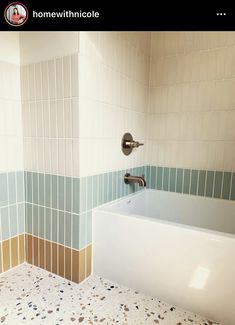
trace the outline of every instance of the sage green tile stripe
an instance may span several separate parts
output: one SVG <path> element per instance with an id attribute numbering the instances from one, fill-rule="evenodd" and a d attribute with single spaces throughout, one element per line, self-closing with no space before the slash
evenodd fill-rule
<path id="1" fill-rule="evenodd" d="M 38 174 L 36 173 L 32 173 L 32 179 L 33 195 L 33 203 L 38 204 L 39 202 L 39 193 L 38 178 Z"/>
<path id="2" fill-rule="evenodd" d="M 234 200 L 235 200 L 235 173 L 232 174 L 232 178 L 231 193 L 231 199 Z"/>
<path id="3" fill-rule="evenodd" d="M 70 177 L 66 177 L 65 180 L 65 210 L 71 212 L 72 212 L 72 178 Z M 78 209 L 77 210 L 78 212 Z"/>
<path id="4" fill-rule="evenodd" d="M 8 174 L 8 186 L 9 200 L 9 204 L 13 204 L 16 203 L 16 174 L 15 172 L 11 172 L 9 173 Z M 0 183 L 0 187 L 1 189 L 1 185 Z"/>
<path id="5" fill-rule="evenodd" d="M 57 209 L 62 210 L 64 210 L 65 206 L 64 207 L 65 201 L 65 177 L 61 176 L 58 176 L 58 192 L 59 196 L 58 200 L 59 200 Z"/>
<path id="6" fill-rule="evenodd" d="M 191 171 L 188 169 L 184 169 L 183 184 L 183 193 L 185 194 L 189 194 L 190 190 L 190 183 Z"/>
<path id="7" fill-rule="evenodd" d="M 60 211 L 59 212 L 59 227 L 58 242 L 63 245 L 64 245 L 64 229 L 65 225 L 64 212 Z"/>
<path id="8" fill-rule="evenodd" d="M 199 171 L 197 170 L 192 170 L 191 175 L 191 183 L 190 194 L 196 195 L 197 194 L 198 178 Z"/>
<path id="9" fill-rule="evenodd" d="M 9 211 L 7 207 L 0 209 L 1 224 L 2 236 L 1 240 L 5 240 L 9 238 L 10 238 L 10 234 L 9 221 Z"/>
<path id="10" fill-rule="evenodd" d="M 214 172 L 212 171 L 207 171 L 206 174 L 206 191 L 205 195 L 208 197 L 212 197 L 213 196 L 213 192 L 214 178 Z"/>
<path id="11" fill-rule="evenodd" d="M 176 192 L 178 193 L 182 193 L 183 185 L 183 169 L 177 169 L 176 182 Z"/>
<path id="12" fill-rule="evenodd" d="M 58 195 L 57 191 L 58 187 L 58 176 L 54 175 L 53 174 L 51 178 L 52 194 L 52 206 L 54 209 L 58 209 Z"/>
<path id="13" fill-rule="evenodd" d="M 206 175 L 206 171 L 204 170 L 200 170 L 199 173 L 198 188 L 198 195 L 203 196 L 205 195 L 205 189 Z"/>
<path id="14" fill-rule="evenodd" d="M 45 211 L 45 226 L 46 230 L 45 233 L 45 237 L 47 240 L 51 240 L 51 230 L 54 226 L 54 223 L 52 228 L 52 212 L 51 208 L 46 208 Z"/>
<path id="15" fill-rule="evenodd" d="M 24 178 L 24 173 L 22 171 L 18 171 L 16 174 L 17 180 L 17 201 L 20 202 L 25 201 L 25 197 L 24 192 L 25 194 Z"/>
<path id="16" fill-rule="evenodd" d="M 51 207 L 52 201 L 51 193 L 52 191 L 52 175 L 45 174 L 45 203 L 46 207 Z"/>
<path id="17" fill-rule="evenodd" d="M 38 236 L 39 220 L 39 209 L 38 205 L 33 205 L 33 235 Z"/>
<path id="18" fill-rule="evenodd" d="M 39 207 L 39 237 L 44 238 L 45 238 L 45 217 L 44 219 L 45 208 L 43 207 Z"/>
<path id="19" fill-rule="evenodd" d="M 58 241 L 57 236 L 58 222 L 58 218 L 57 211 L 52 209 L 52 222 L 51 220 L 52 228 L 52 241 L 56 242 Z"/>
<path id="20" fill-rule="evenodd" d="M 229 199 L 230 193 L 231 180 L 232 174 L 229 172 L 224 172 L 223 178 L 223 182 L 222 197 L 224 199 Z"/>
<path id="21" fill-rule="evenodd" d="M 73 197 L 73 212 L 77 214 L 80 212 L 79 199 L 80 201 L 80 180 L 77 178 L 73 178 L 72 181 Z"/>
<path id="22" fill-rule="evenodd" d="M 161 167 L 157 167 L 157 184 L 156 188 L 159 190 L 162 190 L 163 180 L 163 168 Z"/>
<path id="23" fill-rule="evenodd" d="M 169 189 L 169 167 L 168 169 L 167 167 L 163 169 L 163 190 L 168 191 Z"/>
<path id="24" fill-rule="evenodd" d="M 171 192 L 175 192 L 176 186 L 176 168 L 170 168 L 170 187 L 169 189 Z"/>
<path id="25" fill-rule="evenodd" d="M 214 197 L 216 198 L 220 198 L 221 196 L 222 180 L 223 173 L 218 171 L 216 173 L 215 171 L 215 176 L 214 191 Z"/>
<path id="26" fill-rule="evenodd" d="M 45 175 L 40 173 L 39 176 L 39 204 L 44 206 L 45 204 L 44 190 L 45 182 Z"/>
<path id="27" fill-rule="evenodd" d="M 72 242 L 71 241 L 72 235 L 71 230 L 72 232 L 72 214 L 67 212 L 65 214 L 65 245 L 69 247 L 71 247 Z"/>
<path id="28" fill-rule="evenodd" d="M 72 247 L 75 249 L 79 249 L 79 235 L 80 231 L 79 220 L 79 215 L 75 214 L 73 214 L 72 219 L 73 219 L 72 224 L 73 224 L 72 233 Z"/>
<path id="29" fill-rule="evenodd" d="M 17 225 L 17 206 L 15 205 L 13 205 L 9 207 L 10 219 L 10 236 L 12 237 L 17 235 L 18 234 Z"/>
<path id="30" fill-rule="evenodd" d="M 154 167 L 151 167 L 150 183 L 150 188 L 152 189 L 156 189 L 156 182 L 157 168 L 153 166 Z"/>
<path id="31" fill-rule="evenodd" d="M 25 207 L 25 203 L 19 203 L 17 209 L 18 207 L 18 227 L 19 225 L 18 233 L 21 234 L 25 232 L 25 214 L 26 216 Z"/>

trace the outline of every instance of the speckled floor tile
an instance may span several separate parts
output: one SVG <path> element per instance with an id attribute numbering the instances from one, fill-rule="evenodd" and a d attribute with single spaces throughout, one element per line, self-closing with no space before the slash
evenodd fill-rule
<path id="1" fill-rule="evenodd" d="M 69 324 L 94 325 L 95 324 L 112 325 L 116 324 L 121 325 L 148 325 L 152 324 L 169 325 L 216 325 L 220 323 L 210 321 L 198 315 L 183 310 L 179 308 L 158 300 L 141 294 L 126 287 L 111 282 L 96 276 L 89 277 L 86 281 L 79 285 L 52 274 L 39 268 L 26 264 L 22 264 L 16 268 L 0 276 L 0 324 L 46 324 L 50 325 Z"/>

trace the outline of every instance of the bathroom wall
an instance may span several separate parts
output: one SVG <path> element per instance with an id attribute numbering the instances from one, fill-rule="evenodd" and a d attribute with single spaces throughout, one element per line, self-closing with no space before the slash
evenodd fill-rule
<path id="1" fill-rule="evenodd" d="M 24 246 L 24 233 L 25 229 L 24 216 L 24 195 L 23 172 L 23 152 L 22 137 L 21 114 L 20 89 L 19 45 L 19 33 L 12 33 L 0 32 L 0 39 L 1 48 L 0 55 L 0 146 L 1 157 L 0 162 L 0 273 L 5 271 L 23 262 L 25 257 Z"/>
<path id="2" fill-rule="evenodd" d="M 131 156 L 124 156 L 121 151 L 121 138 L 126 131 L 132 132 L 136 139 L 145 142 L 146 134 L 149 69 L 149 52 L 150 33 L 37 33 L 20 33 L 21 57 L 21 78 L 25 165 L 27 261 L 72 280 L 76 282 L 82 281 L 91 271 L 92 230 L 91 225 L 91 209 L 99 205 L 137 190 L 138 186 L 126 186 L 122 180 L 126 170 L 140 174 L 145 173 L 145 148 L 135 150 Z"/>
<path id="3" fill-rule="evenodd" d="M 235 199 L 235 169 L 235 95 L 234 91 L 235 83 L 235 67 L 234 63 L 235 43 L 235 32 L 152 32 L 151 37 L 151 65 L 148 128 L 148 161 L 151 166 L 151 187 L 161 189 L 228 199 Z"/>

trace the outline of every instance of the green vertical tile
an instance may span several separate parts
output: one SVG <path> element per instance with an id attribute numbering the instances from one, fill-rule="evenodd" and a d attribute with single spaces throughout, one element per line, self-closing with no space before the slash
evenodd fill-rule
<path id="1" fill-rule="evenodd" d="M 169 188 L 169 168 L 165 167 L 167 168 L 164 168 L 163 175 L 163 189 L 164 191 L 168 191 L 169 190 L 168 186 Z"/>
<path id="2" fill-rule="evenodd" d="M 93 184 L 92 183 L 92 176 L 88 176 L 90 177 L 87 177 L 87 181 L 86 185 L 87 183 L 86 189 L 86 193 L 87 199 L 86 197 L 87 202 L 86 209 L 88 210 L 92 209 L 92 190 L 93 192 L 92 188 Z"/>
<path id="3" fill-rule="evenodd" d="M 212 197 L 213 196 L 213 192 L 214 178 L 214 172 L 212 171 L 207 171 L 206 174 L 207 174 L 206 177 L 206 191 L 205 195 L 208 197 Z"/>
<path id="4" fill-rule="evenodd" d="M 38 177 L 38 173 L 32 173 L 32 178 L 33 178 L 32 182 L 33 188 L 33 203 L 38 204 L 39 202 L 39 188 Z"/>
<path id="5" fill-rule="evenodd" d="M 44 174 L 40 173 L 38 177 L 39 177 L 38 182 L 39 180 L 39 205 L 40 205 L 44 206 L 45 204 L 44 189 L 45 183 L 45 179 Z"/>
<path id="6" fill-rule="evenodd" d="M 64 198 L 65 188 L 65 178 L 62 176 L 58 176 L 58 196 L 59 194 L 58 201 L 59 201 L 58 204 L 58 209 L 60 210 L 64 210 L 65 207 L 64 206 L 65 196 Z"/>
<path id="7" fill-rule="evenodd" d="M 231 193 L 231 200 L 235 200 L 235 173 L 232 174 L 232 178 Z"/>
<path id="8" fill-rule="evenodd" d="M 31 172 L 27 172 L 26 175 L 26 202 L 32 203 L 32 190 L 33 192 L 32 185 L 32 174 Z"/>
<path id="9" fill-rule="evenodd" d="M 170 168 L 170 180 L 169 189 L 171 192 L 175 192 L 176 182 L 176 168 Z"/>
<path id="10" fill-rule="evenodd" d="M 150 172 L 150 187 L 151 189 L 155 189 L 156 188 L 157 172 L 157 167 L 153 166 L 152 165 Z"/>
<path id="11" fill-rule="evenodd" d="M 86 211 L 87 207 L 87 179 L 86 177 L 82 177 L 81 179 L 80 177 L 80 202 L 79 200 L 80 207 L 80 211 L 78 212 L 82 212 Z"/>
<path id="12" fill-rule="evenodd" d="M 15 172 L 11 172 L 9 173 L 8 174 L 8 183 L 9 199 L 9 204 L 15 204 L 16 202 L 16 174 Z"/>
<path id="13" fill-rule="evenodd" d="M 79 249 L 81 249 L 85 247 L 86 245 L 86 213 L 84 213 L 79 216 L 79 226 L 80 230 L 79 237 L 80 235 L 79 242 Z"/>
<path id="14" fill-rule="evenodd" d="M 196 195 L 197 194 L 198 178 L 198 170 L 192 170 L 191 177 L 191 185 L 190 194 Z"/>
<path id="15" fill-rule="evenodd" d="M 51 179 L 52 179 L 51 175 L 47 174 L 45 174 L 45 203 L 46 207 L 51 207 L 51 202 L 52 200 L 51 195 Z"/>
<path id="16" fill-rule="evenodd" d="M 199 173 L 198 188 L 198 195 L 203 196 L 205 195 L 205 189 L 206 175 L 206 171 L 202 170 L 200 170 Z"/>
<path id="17" fill-rule="evenodd" d="M 157 182 L 156 189 L 161 190 L 162 190 L 163 184 L 163 168 L 161 167 L 157 167 Z"/>
<path id="18" fill-rule="evenodd" d="M 67 212 L 65 214 L 65 245 L 69 247 L 71 247 L 72 228 L 72 223 L 71 225 L 72 218 L 72 214 Z"/>
<path id="19" fill-rule="evenodd" d="M 151 181 L 150 183 L 151 178 L 150 171 L 151 167 L 150 166 L 146 166 L 146 180 L 147 188 L 151 188 L 151 183 L 150 185 Z"/>
<path id="20" fill-rule="evenodd" d="M 184 169 L 183 184 L 183 193 L 185 194 L 189 194 L 190 190 L 190 184 L 191 170 L 187 169 Z"/>
<path id="21" fill-rule="evenodd" d="M 108 175 L 108 189 L 107 193 L 108 192 L 107 196 L 107 200 L 108 202 L 112 201 L 112 172 L 109 172 Z"/>
<path id="22" fill-rule="evenodd" d="M 120 193 L 121 197 L 123 197 L 125 192 L 126 184 L 124 183 L 124 179 L 125 171 L 123 170 L 121 170 L 119 174 L 119 179 L 120 189 Z"/>
<path id="23" fill-rule="evenodd" d="M 223 173 L 221 172 L 215 172 L 214 190 L 214 197 L 216 198 L 220 198 L 221 196 L 222 183 L 222 179 Z"/>
<path id="24" fill-rule="evenodd" d="M 52 240 L 51 235 L 51 229 L 54 229 L 55 228 L 57 223 L 55 219 L 54 222 L 55 220 L 55 225 L 54 223 L 52 228 L 52 210 L 49 208 L 45 208 L 45 238 L 48 240 Z"/>
<path id="25" fill-rule="evenodd" d="M 38 236 L 39 228 L 38 230 L 39 222 L 39 207 L 37 205 L 33 205 L 33 235 Z"/>
<path id="26" fill-rule="evenodd" d="M 118 172 L 114 172 L 113 175 L 113 200 L 117 199 L 118 195 L 117 186 L 117 180 Z"/>
<path id="27" fill-rule="evenodd" d="M 97 207 L 98 203 L 98 175 L 94 175 L 92 181 L 93 186 L 92 187 L 92 195 L 93 207 Z"/>
<path id="28" fill-rule="evenodd" d="M 17 206 L 15 205 L 13 205 L 9 207 L 10 221 L 10 233 L 11 237 L 13 237 L 17 235 L 18 234 L 17 223 Z"/>
<path id="29" fill-rule="evenodd" d="M 57 211 L 52 209 L 52 225 L 51 223 L 52 231 L 52 241 L 54 242 L 58 242 L 57 236 L 58 228 L 58 213 Z"/>
<path id="30" fill-rule="evenodd" d="M 103 195 L 104 195 L 103 200 L 104 203 L 108 202 L 108 173 L 104 173 L 103 176 L 103 192 L 104 190 Z"/>
<path id="31" fill-rule="evenodd" d="M 80 206 L 79 208 L 80 202 L 80 182 L 79 178 L 73 178 L 72 180 L 73 200 L 73 212 L 78 214 L 80 210 Z"/>
<path id="32" fill-rule="evenodd" d="M 9 238 L 10 238 L 10 234 L 9 221 L 9 212 L 7 207 L 0 209 L 1 224 L 2 238 L 0 239 L 5 240 Z"/>
<path id="33" fill-rule="evenodd" d="M 64 231 L 65 233 L 64 224 L 64 212 L 60 211 L 59 211 L 59 234 L 58 241 L 59 243 L 64 245 Z"/>
<path id="34" fill-rule="evenodd" d="M 7 178 L 7 174 L 5 173 L 1 173 L 0 176 L 0 207 L 2 206 L 6 206 L 8 203 L 8 197 L 7 192 L 8 194 Z"/>
<path id="35" fill-rule="evenodd" d="M 58 209 L 58 192 L 57 194 L 58 186 L 58 180 L 57 182 L 58 177 L 56 175 L 52 175 L 51 179 L 52 195 L 52 207 L 56 209 Z"/>
<path id="36" fill-rule="evenodd" d="M 38 233 L 39 237 L 44 238 L 45 238 L 44 225 L 45 218 L 44 217 L 44 207 L 39 207 L 39 213 L 38 220 L 39 226 Z"/>
<path id="37" fill-rule="evenodd" d="M 25 193 L 24 188 L 24 173 L 22 171 L 18 171 L 17 173 L 16 171 L 17 185 L 17 202 L 21 202 L 25 200 L 24 193 Z"/>
<path id="38" fill-rule="evenodd" d="M 26 233 L 31 234 L 33 233 L 33 225 L 32 227 L 33 223 L 32 219 L 33 217 L 33 208 L 32 204 L 28 203 L 26 203 L 25 206 L 25 212 L 26 216 L 25 217 L 25 221 Z"/>
<path id="39" fill-rule="evenodd" d="M 72 212 L 72 178 L 70 177 L 65 177 L 65 210 L 69 212 Z"/>
<path id="40" fill-rule="evenodd" d="M 18 211 L 18 224 L 19 230 L 18 228 L 19 234 L 25 233 L 25 203 L 19 203 L 17 207 Z"/>
<path id="41" fill-rule="evenodd" d="M 92 243 L 92 213 L 90 210 L 86 215 L 86 221 L 87 225 L 86 226 L 87 238 L 86 245 L 88 245 Z"/>
<path id="42" fill-rule="evenodd" d="M 99 183 L 98 192 L 98 205 L 104 204 L 103 203 L 103 174 L 100 174 L 98 177 L 98 185 Z"/>
<path id="43" fill-rule="evenodd" d="M 176 192 L 178 193 L 182 193 L 183 187 L 183 169 L 179 168 L 177 168 L 176 175 Z"/>
<path id="44" fill-rule="evenodd" d="M 73 214 L 72 219 L 73 217 L 73 221 L 72 225 L 73 223 L 72 234 L 72 247 L 75 249 L 79 249 L 79 215 L 75 214 Z"/>
<path id="45" fill-rule="evenodd" d="M 222 198 L 225 199 L 229 199 L 230 193 L 231 178 L 232 174 L 231 172 L 224 172 L 223 183 Z"/>

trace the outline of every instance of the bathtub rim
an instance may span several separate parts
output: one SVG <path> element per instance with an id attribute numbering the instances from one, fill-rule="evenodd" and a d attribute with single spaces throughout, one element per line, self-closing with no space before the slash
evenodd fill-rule
<path id="1" fill-rule="evenodd" d="M 219 231 L 214 230 L 205 228 L 188 225 L 182 223 L 178 223 L 158 218 L 149 217 L 139 214 L 123 212 L 118 212 L 110 210 L 105 209 L 105 208 L 113 205 L 121 201 L 127 200 L 132 197 L 141 194 L 146 192 L 144 191 L 153 191 L 164 192 L 177 195 L 182 195 L 187 198 L 188 196 L 203 200 L 213 200 L 220 201 L 225 199 L 217 198 L 213 198 L 202 196 L 198 196 L 190 194 L 171 192 L 161 190 L 151 189 L 144 189 L 137 192 L 128 194 L 127 196 L 111 201 L 97 207 L 92 210 L 94 213 L 99 211 L 106 214 L 111 214 L 112 216 L 116 215 L 128 218 L 148 221 L 149 222 L 159 223 L 166 226 L 166 227 L 183 228 L 193 232 L 200 232 L 204 234 L 206 233 L 212 235 L 223 238 L 225 237 L 228 239 L 235 240 L 235 234 Z M 235 204 L 235 201 L 229 200 L 224 200 L 230 204 Z"/>

